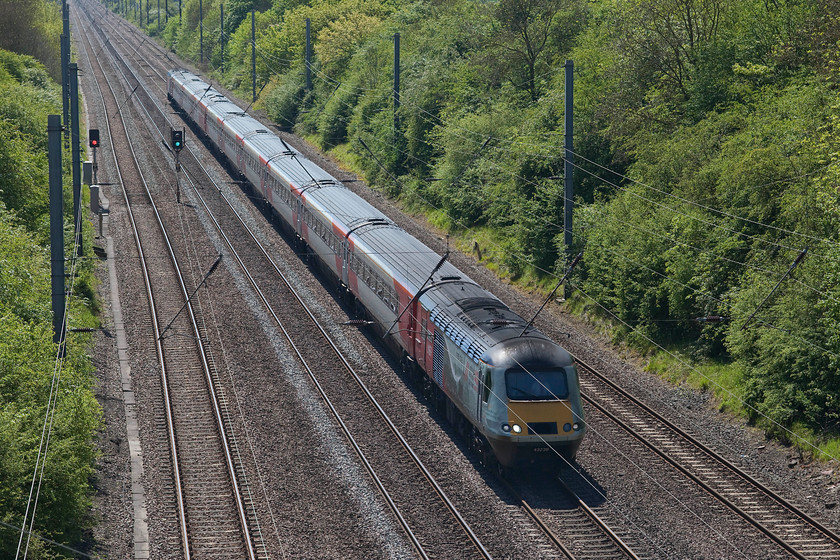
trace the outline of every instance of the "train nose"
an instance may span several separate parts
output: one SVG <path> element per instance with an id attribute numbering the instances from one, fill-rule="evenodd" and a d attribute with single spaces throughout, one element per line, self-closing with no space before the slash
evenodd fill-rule
<path id="1" fill-rule="evenodd" d="M 538 402 L 509 402 L 508 421 L 509 430 L 502 429 L 517 435 L 552 435 L 569 434 L 580 429 L 580 421 L 574 417 L 568 401 L 560 401 Z"/>

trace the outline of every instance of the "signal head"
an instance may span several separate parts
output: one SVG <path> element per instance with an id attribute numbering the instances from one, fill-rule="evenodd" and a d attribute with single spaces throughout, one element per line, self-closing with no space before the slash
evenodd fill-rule
<path id="1" fill-rule="evenodd" d="M 184 131 L 180 130 L 172 129 L 171 143 L 174 150 L 179 151 L 183 148 L 184 142 Z"/>

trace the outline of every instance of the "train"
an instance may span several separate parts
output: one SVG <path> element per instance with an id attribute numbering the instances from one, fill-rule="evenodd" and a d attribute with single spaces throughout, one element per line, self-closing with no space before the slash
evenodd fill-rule
<path id="1" fill-rule="evenodd" d="M 265 127 L 200 77 L 180 68 L 168 71 L 168 100 L 253 187 L 256 195 L 264 199 L 285 230 L 348 299 L 399 360 L 406 377 L 415 379 L 434 406 L 440 407 L 484 465 L 503 473 L 531 466 L 555 468 L 573 460 L 586 432 L 577 369 L 570 354 L 440 255 L 396 225 L 391 219 Z"/>

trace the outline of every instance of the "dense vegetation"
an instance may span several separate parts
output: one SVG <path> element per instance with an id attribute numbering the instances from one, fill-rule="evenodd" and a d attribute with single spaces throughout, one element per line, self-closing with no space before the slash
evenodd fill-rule
<path id="1" fill-rule="evenodd" d="M 14 529 L 23 523 L 55 374 L 56 379 L 49 445 L 41 481 L 33 532 L 41 537 L 80 548 L 92 520 L 90 510 L 91 481 L 97 451 L 92 439 L 100 423 L 100 410 L 93 394 L 93 370 L 88 354 L 89 336 L 70 333 L 66 358 L 57 367 L 57 347 L 52 341 L 48 203 L 47 114 L 61 114 L 60 86 L 50 79 L 46 66 L 31 56 L 0 50 L 0 523 L 0 558 L 14 558 L 21 532 Z M 75 277 L 69 313 L 70 327 L 94 327 L 96 306 L 92 299 L 92 264 L 81 262 Z M 8 33 L 24 37 L 17 45 L 7 34 L 3 43 L 41 56 L 43 44 L 30 51 L 30 36 L 48 37 L 61 16 L 55 4 L 29 0 L 18 8 L 40 13 L 50 25 L 40 27 L 40 18 Z M 64 550 L 36 537 L 29 542 L 28 559 L 67 557 Z M 65 208 L 72 212 L 72 193 L 66 188 Z M 71 214 L 66 214 L 66 224 L 72 224 Z M 65 157 L 65 169 L 69 170 L 69 157 Z M 0 12 L 9 6 L 0 1 Z M 57 39 L 50 48 L 58 49 Z"/>
<path id="2" fill-rule="evenodd" d="M 566 264 L 562 233 L 562 182 L 554 179 L 563 172 L 563 61 L 575 63 L 576 212 L 573 251 L 584 250 L 583 263 L 573 276 L 576 308 L 610 320 L 617 336 L 645 350 L 662 347 L 700 363 L 721 364 L 718 370 L 689 366 L 686 371 L 767 428 L 803 430 L 817 440 L 838 435 L 840 415 L 840 238 L 838 234 L 840 3 L 836 0 L 256 0 L 226 0 L 224 25 L 225 61 L 220 46 L 220 0 L 203 0 L 204 61 L 225 85 L 251 97 L 251 8 L 255 8 L 258 104 L 278 122 L 297 129 L 365 173 L 370 183 L 482 249 L 482 258 L 505 274 L 529 284 L 551 286 Z M 198 0 L 185 1 L 182 20 L 172 17 L 161 38 L 184 56 L 199 59 Z M 393 34 L 401 33 L 401 105 L 396 123 L 392 111 Z M 312 90 L 306 90 L 304 74 L 304 20 L 310 18 L 313 39 Z M 792 274 L 773 289 L 806 246 L 807 254 Z M 694 320 L 711 315 L 724 318 L 714 323 Z M 363 145 L 384 164 L 384 171 Z"/>

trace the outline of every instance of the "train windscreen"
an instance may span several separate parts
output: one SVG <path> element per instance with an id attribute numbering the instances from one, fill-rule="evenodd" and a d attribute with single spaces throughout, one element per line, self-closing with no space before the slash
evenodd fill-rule
<path id="1" fill-rule="evenodd" d="M 549 370 L 534 370 L 508 369 L 505 374 L 505 379 L 507 395 L 510 400 L 542 401 L 547 400 L 555 400 L 568 398 L 568 387 L 566 371 L 562 368 Z"/>

